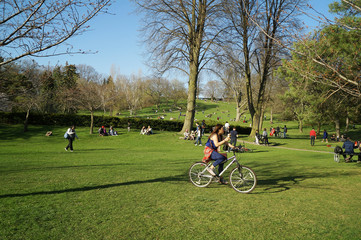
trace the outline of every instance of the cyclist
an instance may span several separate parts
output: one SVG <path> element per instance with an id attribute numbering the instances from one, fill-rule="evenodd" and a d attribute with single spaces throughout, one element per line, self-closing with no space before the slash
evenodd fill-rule
<path id="1" fill-rule="evenodd" d="M 230 136 L 227 136 L 224 140 L 223 138 L 224 130 L 223 125 L 219 124 L 217 124 L 214 129 L 210 135 L 206 144 L 205 147 L 204 153 L 205 155 L 203 159 L 204 162 L 207 162 L 211 160 L 215 160 L 215 161 L 207 170 L 212 176 L 216 176 L 216 175 L 213 170 L 218 164 L 218 173 L 221 173 L 223 171 L 223 167 L 224 163 L 222 163 L 223 161 L 227 159 L 226 153 L 222 154 L 217 151 L 220 146 L 225 144 L 232 148 L 234 148 L 235 147 L 227 142 L 230 140 Z M 227 182 L 225 182 L 222 176 L 219 180 L 219 183 L 223 184 L 227 184 Z"/>

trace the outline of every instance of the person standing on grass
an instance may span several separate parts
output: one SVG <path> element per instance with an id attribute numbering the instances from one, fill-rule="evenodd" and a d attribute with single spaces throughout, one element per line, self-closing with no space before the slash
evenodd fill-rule
<path id="1" fill-rule="evenodd" d="M 230 144 L 234 145 L 235 147 L 237 144 L 237 140 L 238 132 L 237 132 L 235 127 L 232 128 L 234 129 L 230 132 L 231 138 Z"/>
<path id="2" fill-rule="evenodd" d="M 128 132 L 130 132 L 131 123 L 128 121 Z"/>
<path id="3" fill-rule="evenodd" d="M 226 135 L 230 134 L 229 133 L 230 125 L 228 122 L 227 120 L 224 126 L 225 129 L 224 130 Z"/>
<path id="4" fill-rule="evenodd" d="M 202 131 L 202 135 L 204 135 L 206 124 L 204 119 L 201 124 Z"/>
<path id="5" fill-rule="evenodd" d="M 70 147 L 70 151 L 73 152 L 73 142 L 75 139 L 75 138 L 79 139 L 75 131 L 75 127 L 74 125 L 72 126 L 68 129 L 66 133 L 67 133 L 67 138 L 69 143 L 68 144 L 65 148 L 65 149 L 67 152 Z"/>
<path id="6" fill-rule="evenodd" d="M 327 144 L 328 142 L 328 134 L 326 130 L 324 130 L 323 135 L 323 137 L 322 142 L 326 141 Z"/>
<path id="7" fill-rule="evenodd" d="M 195 144 L 196 147 L 198 143 L 200 145 L 198 146 L 202 146 L 201 137 L 201 131 L 202 131 L 200 126 L 197 122 L 196 125 L 196 134 L 197 136 Z"/>
<path id="8" fill-rule="evenodd" d="M 262 134 L 262 136 L 264 140 L 264 144 L 267 145 L 265 144 L 269 145 L 268 137 L 267 130 L 265 127 L 264 130 Z"/>
<path id="9" fill-rule="evenodd" d="M 284 130 L 283 135 L 284 133 L 284 138 L 287 138 L 287 130 L 288 130 L 285 124 L 284 126 Z"/>
<path id="10" fill-rule="evenodd" d="M 310 132 L 310 136 L 311 146 L 314 146 L 316 137 L 316 133 L 313 127 L 312 130 Z"/>

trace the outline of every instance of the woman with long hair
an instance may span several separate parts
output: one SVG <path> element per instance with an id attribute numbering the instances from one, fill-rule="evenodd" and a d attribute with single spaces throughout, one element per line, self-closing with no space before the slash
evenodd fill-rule
<path id="1" fill-rule="evenodd" d="M 215 160 L 215 162 L 207 169 L 209 173 L 213 176 L 217 176 L 216 175 L 213 170 L 218 164 L 218 173 L 221 173 L 223 171 L 223 167 L 224 163 L 222 163 L 223 161 L 227 159 L 226 153 L 222 154 L 218 152 L 218 148 L 222 145 L 227 145 L 232 148 L 234 148 L 235 147 L 227 142 L 230 140 L 230 136 L 227 136 L 224 140 L 223 138 L 224 130 L 223 125 L 219 124 L 217 124 L 212 132 L 209 137 L 204 149 L 205 156 L 203 159 L 203 161 Z M 222 177 L 218 181 L 223 184 L 227 184 Z"/>

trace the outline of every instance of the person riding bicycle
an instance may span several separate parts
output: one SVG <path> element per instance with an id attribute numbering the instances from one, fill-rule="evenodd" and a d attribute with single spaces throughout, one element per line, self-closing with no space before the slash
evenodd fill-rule
<path id="1" fill-rule="evenodd" d="M 210 135 L 207 142 L 205 146 L 204 153 L 205 155 L 203 159 L 204 162 L 207 162 L 211 160 L 215 160 L 215 161 L 207 170 L 212 176 L 216 176 L 216 175 L 213 170 L 218 164 L 218 173 L 221 173 L 223 171 L 223 167 L 224 163 L 222 163 L 223 161 L 227 159 L 226 153 L 222 154 L 217 151 L 220 146 L 225 144 L 232 148 L 234 148 L 234 146 L 227 142 L 230 140 L 230 136 L 228 136 L 223 140 L 224 129 L 222 124 L 217 124 L 214 128 L 214 129 Z M 221 176 L 218 183 L 227 184 L 226 180 L 225 182 L 222 176 Z"/>

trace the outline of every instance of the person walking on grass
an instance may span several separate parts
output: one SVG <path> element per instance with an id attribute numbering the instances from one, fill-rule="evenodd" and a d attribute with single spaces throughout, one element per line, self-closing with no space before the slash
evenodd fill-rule
<path id="1" fill-rule="evenodd" d="M 316 137 L 316 133 L 313 127 L 312 130 L 310 132 L 310 136 L 311 146 L 314 146 Z"/>
<path id="2" fill-rule="evenodd" d="M 67 130 L 66 135 L 67 133 L 67 138 L 69 143 L 68 144 L 65 148 L 65 152 L 66 150 L 67 152 L 70 147 L 70 151 L 73 152 L 73 142 L 75 139 L 75 138 L 79 139 L 75 131 L 75 127 L 74 125 L 72 126 Z"/>

